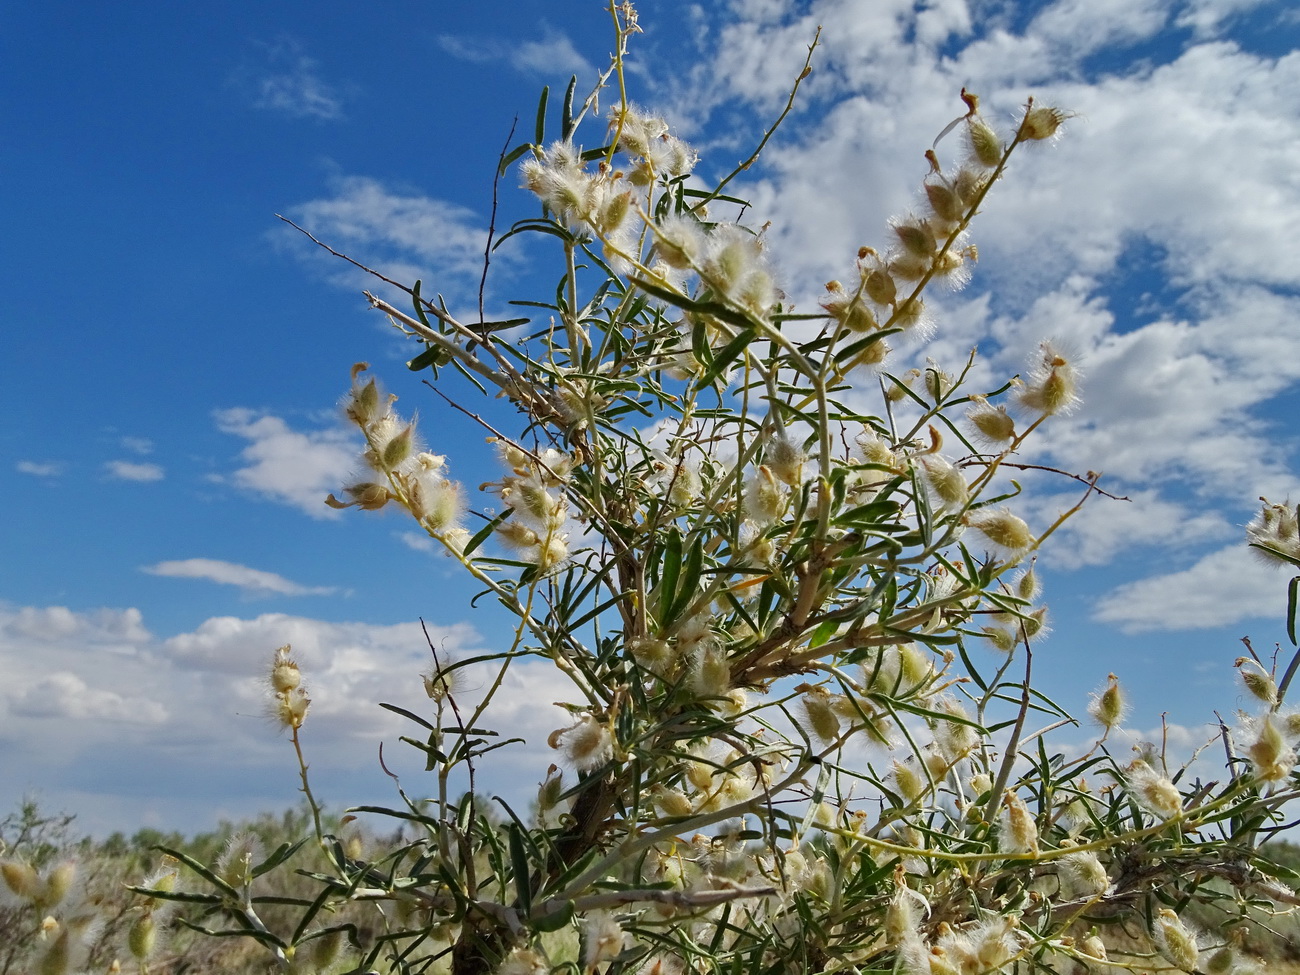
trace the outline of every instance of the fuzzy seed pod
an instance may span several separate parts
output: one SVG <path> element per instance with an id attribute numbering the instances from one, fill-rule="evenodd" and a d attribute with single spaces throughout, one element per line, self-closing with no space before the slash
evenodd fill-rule
<path id="1" fill-rule="evenodd" d="M 1044 637 L 1050 632 L 1050 628 L 1047 624 L 1048 606 L 1041 606 L 1019 619 L 1019 625 L 1026 637 L 1031 639 L 1040 636 Z"/>
<path id="2" fill-rule="evenodd" d="M 892 319 L 892 325 L 905 330 L 916 330 L 921 333 L 929 332 L 928 325 L 929 319 L 926 314 L 924 301 L 919 298 L 913 298 L 897 307 Z"/>
<path id="3" fill-rule="evenodd" d="M 72 967 L 72 956 L 75 945 L 73 933 L 66 925 L 58 928 L 36 970 L 37 975 L 67 975 Z"/>
<path id="4" fill-rule="evenodd" d="M 1157 773 L 1147 762 L 1138 759 L 1128 769 L 1129 791 L 1139 806 L 1163 820 L 1173 819 L 1182 812 L 1182 797 L 1177 788 L 1170 779 Z"/>
<path id="5" fill-rule="evenodd" d="M 994 130 L 980 116 L 973 116 L 967 123 L 967 134 L 971 161 L 985 168 L 995 168 L 1002 159 L 1003 147 L 1000 139 Z"/>
<path id="6" fill-rule="evenodd" d="M 613 740 L 608 726 L 589 713 L 583 713 L 575 724 L 566 729 L 561 729 L 552 733 L 548 740 L 550 747 L 560 750 L 568 762 L 580 770 L 589 771 L 602 765 L 610 759 L 613 749 Z"/>
<path id="7" fill-rule="evenodd" d="M 924 794 L 928 787 L 928 781 L 914 763 L 893 761 L 890 774 L 896 790 L 906 802 L 911 803 Z"/>
<path id="8" fill-rule="evenodd" d="M 1190 972 L 1197 970 L 1200 954 L 1195 934 L 1185 926 L 1174 912 L 1166 908 L 1161 908 L 1156 916 L 1153 931 L 1154 940 L 1161 955 L 1177 968 Z"/>
<path id="9" fill-rule="evenodd" d="M 48 910 L 60 904 L 70 891 L 75 880 L 77 871 L 76 862 L 69 860 L 60 863 L 49 872 L 44 879 L 42 894 L 40 901 L 42 909 Z"/>
<path id="10" fill-rule="evenodd" d="M 765 460 L 774 475 L 785 484 L 791 487 L 799 487 L 803 482 L 803 466 L 807 459 L 804 451 L 785 437 L 775 437 L 769 442 Z"/>
<path id="11" fill-rule="evenodd" d="M 974 396 L 975 405 L 965 414 L 979 432 L 981 438 L 990 446 L 1005 444 L 1015 436 L 1015 420 L 1008 414 L 1005 405 L 992 406 L 981 396 Z"/>
<path id="12" fill-rule="evenodd" d="M 1015 592 L 1022 600 L 1032 601 L 1038 597 L 1041 591 L 1041 587 L 1035 570 L 1031 567 L 1018 576 L 1015 582 Z"/>
<path id="13" fill-rule="evenodd" d="M 965 519 L 967 526 L 980 533 L 998 549 L 1012 556 L 1025 552 L 1035 544 L 1035 539 L 1025 522 L 1005 508 L 990 509 L 986 508 L 968 514 Z"/>
<path id="14" fill-rule="evenodd" d="M 357 363 L 352 370 L 353 386 L 341 404 L 345 415 L 362 429 L 366 429 L 378 420 L 387 410 L 393 398 L 384 396 L 373 378 L 360 385 L 357 381 L 358 376 L 369 366 L 365 363 Z"/>
<path id="15" fill-rule="evenodd" d="M 607 235 L 616 232 L 623 224 L 631 211 L 632 197 L 630 191 L 609 196 L 599 208 L 593 221 L 600 232 Z"/>
<path id="16" fill-rule="evenodd" d="M 1038 852 L 1038 829 L 1032 814 L 1022 799 L 1014 793 L 1008 790 L 1004 795 L 1002 811 L 1002 827 L 1000 847 L 1003 851 L 1010 853 L 1033 854 Z"/>
<path id="17" fill-rule="evenodd" d="M 840 734 L 839 720 L 830 701 L 830 695 L 822 688 L 808 686 L 801 701 L 809 719 L 809 724 L 814 734 L 823 742 L 833 742 Z"/>
<path id="18" fill-rule="evenodd" d="M 958 223 L 962 218 L 964 214 L 961 202 L 954 190 L 944 183 L 934 182 L 926 182 L 925 190 L 929 204 L 937 217 L 947 223 Z"/>
<path id="19" fill-rule="evenodd" d="M 1060 873 L 1063 883 L 1071 898 L 1088 898 L 1104 894 L 1110 887 L 1110 880 L 1105 868 L 1095 854 L 1089 851 L 1072 854 L 1062 858 Z"/>
<path id="20" fill-rule="evenodd" d="M 655 789 L 654 795 L 655 803 L 664 814 L 671 817 L 687 817 L 694 811 L 692 804 L 685 794 L 678 790 L 662 787 Z"/>
<path id="21" fill-rule="evenodd" d="M 684 215 L 670 215 L 652 227 L 656 234 L 655 251 L 662 261 L 676 270 L 687 270 L 692 268 L 700 259 L 705 247 L 705 239 L 703 231 L 697 221 Z"/>
<path id="22" fill-rule="evenodd" d="M 894 280 L 886 270 L 876 268 L 867 273 L 863 278 L 864 290 L 870 299 L 880 305 L 885 306 L 891 305 L 895 302 L 897 292 Z"/>
<path id="23" fill-rule="evenodd" d="M 748 517 L 760 526 L 770 525 L 784 514 L 787 498 L 785 490 L 771 468 L 766 465 L 760 465 L 756 471 L 747 488 L 745 499 L 745 511 Z"/>
<path id="24" fill-rule="evenodd" d="M 5 860 L 0 863 L 0 875 L 3 879 L 6 886 L 18 897 L 30 902 L 38 898 L 42 892 L 42 886 L 37 871 L 29 865 L 19 860 Z"/>
<path id="25" fill-rule="evenodd" d="M 1069 357 L 1049 342 L 1043 342 L 1040 347 L 1031 367 L 1029 383 L 1019 394 L 1018 399 L 1021 405 L 1029 410 L 1049 415 L 1065 414 L 1071 411 L 1079 401 L 1077 372 Z"/>
<path id="26" fill-rule="evenodd" d="M 929 258 L 934 255 L 937 249 L 937 244 L 934 233 L 926 222 L 917 221 L 895 223 L 892 228 L 904 251 L 912 257 Z"/>
<path id="27" fill-rule="evenodd" d="M 277 721 L 284 727 L 294 730 L 301 728 L 311 704 L 310 700 L 302 687 L 297 687 L 286 693 L 276 695 L 274 709 L 274 715 Z"/>
<path id="28" fill-rule="evenodd" d="M 547 776 L 539 788 L 537 802 L 539 811 L 546 812 L 554 808 L 557 804 L 564 790 L 563 777 L 562 771 L 552 765 Z"/>
<path id="29" fill-rule="evenodd" d="M 1037 141 L 1047 139 L 1055 135 L 1068 116 L 1060 109 L 1049 107 L 1039 107 L 1031 106 L 1026 112 L 1019 129 L 1019 135 L 1022 140 L 1029 141 Z"/>
<path id="30" fill-rule="evenodd" d="M 302 681 L 300 670 L 297 662 L 290 657 L 291 645 L 284 645 L 275 651 L 273 658 L 269 681 L 273 694 L 285 694 L 298 687 Z"/>
<path id="31" fill-rule="evenodd" d="M 309 943 L 309 963 L 316 972 L 326 972 L 338 959 L 344 946 L 345 930 L 337 929 L 326 934 L 313 938 Z"/>
<path id="32" fill-rule="evenodd" d="M 1093 694 L 1087 711 L 1097 723 L 1107 732 L 1121 722 L 1127 710 L 1127 706 L 1117 678 L 1114 674 L 1110 674 L 1105 688 Z"/>
<path id="33" fill-rule="evenodd" d="M 1239 657 L 1235 663 L 1244 686 L 1251 694 L 1271 707 L 1277 703 L 1277 687 L 1272 677 L 1264 671 L 1258 663 L 1247 657 Z"/>
<path id="34" fill-rule="evenodd" d="M 936 720 L 934 733 L 936 746 L 949 767 L 973 751 L 979 742 L 978 732 L 970 724 L 964 723 L 971 720 L 966 708 L 954 698 L 946 695 L 933 702 L 934 710 L 951 716 L 953 720 Z"/>
<path id="35" fill-rule="evenodd" d="M 555 568 L 567 560 L 569 556 L 569 549 L 567 537 L 557 533 L 552 533 L 539 548 L 536 561 L 539 569 L 545 572 Z"/>
<path id="36" fill-rule="evenodd" d="M 654 674 L 661 676 L 665 674 L 678 657 L 670 642 L 657 637 L 647 636 L 628 640 L 626 645 L 629 652 L 638 664 Z"/>
<path id="37" fill-rule="evenodd" d="M 128 947 L 133 957 L 142 962 L 148 959 L 155 949 L 157 942 L 157 928 L 152 914 L 146 913 L 139 916 L 129 929 L 128 938 Z"/>
<path id="38" fill-rule="evenodd" d="M 989 641 L 995 649 L 1003 653 L 1012 653 L 1017 645 L 1018 635 L 1001 627 L 988 626 L 982 628 L 981 635 Z"/>
<path id="39" fill-rule="evenodd" d="M 962 508 L 969 499 L 968 487 L 960 470 L 947 460 L 938 454 L 926 454 L 918 457 L 925 479 L 935 498 L 942 507 L 952 510 Z"/>
<path id="40" fill-rule="evenodd" d="M 1272 711 L 1260 718 L 1248 720 L 1246 728 L 1255 732 L 1255 739 L 1247 749 L 1247 755 L 1250 760 L 1254 775 L 1260 782 L 1270 786 L 1282 785 L 1288 780 L 1297 762 L 1297 754 L 1291 746 L 1283 724 Z"/>
<path id="41" fill-rule="evenodd" d="M 972 168 L 963 167 L 953 180 L 953 189 L 964 205 L 969 205 L 979 194 L 987 184 L 987 176 Z"/>
<path id="42" fill-rule="evenodd" d="M 725 650 L 714 643 L 705 647 L 694 656 L 691 678 L 691 685 L 698 697 L 713 699 L 725 697 L 731 687 L 730 664 Z"/>

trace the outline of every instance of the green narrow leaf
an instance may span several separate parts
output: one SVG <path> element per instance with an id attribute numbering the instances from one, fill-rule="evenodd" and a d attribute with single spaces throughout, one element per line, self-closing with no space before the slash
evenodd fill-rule
<path id="1" fill-rule="evenodd" d="M 273 869 L 290 858 L 306 841 L 300 840 L 293 844 L 283 843 L 269 856 L 253 868 L 250 872 L 253 878 L 259 877 Z"/>
<path id="2" fill-rule="evenodd" d="M 565 901 L 557 908 L 553 907 L 545 913 L 535 918 L 530 918 L 530 927 L 538 932 L 545 933 L 557 931 L 569 925 L 576 913 L 574 901 Z"/>
<path id="3" fill-rule="evenodd" d="M 567 629 L 576 630 L 602 613 L 626 599 L 633 591 L 627 590 L 615 594 L 587 613 L 567 624 Z"/>
<path id="4" fill-rule="evenodd" d="M 407 362 L 407 366 L 410 371 L 420 371 L 428 367 L 433 367 L 444 364 L 449 357 L 445 351 L 439 347 L 430 345 L 418 355 Z"/>
<path id="5" fill-rule="evenodd" d="M 740 333 L 715 354 L 712 363 L 697 384 L 701 386 L 708 386 L 714 383 L 731 363 L 741 356 L 744 350 L 755 337 L 754 330 L 747 328 L 743 328 Z"/>
<path id="6" fill-rule="evenodd" d="M 516 889 L 521 908 L 525 914 L 530 913 L 532 899 L 531 872 L 521 833 L 523 828 L 516 822 L 510 822 L 508 832 L 509 848 Z"/>
<path id="7" fill-rule="evenodd" d="M 427 318 L 423 308 L 423 302 L 421 296 L 421 291 L 422 281 L 418 279 L 413 284 L 412 291 L 413 307 L 416 315 L 422 323 L 428 327 L 433 328 Z"/>
<path id="8" fill-rule="evenodd" d="M 511 514 L 513 509 L 507 509 L 491 520 L 470 539 L 463 551 L 463 555 L 467 557 L 480 547 L 501 523 Z"/>
<path id="9" fill-rule="evenodd" d="M 1290 641 L 1293 645 L 1297 645 L 1297 604 L 1300 597 L 1300 576 L 1296 576 L 1290 582 L 1288 592 L 1287 627 L 1287 634 Z"/>
<path id="10" fill-rule="evenodd" d="M 525 143 L 515 148 L 502 158 L 498 168 L 499 175 L 504 176 L 507 172 L 510 166 L 533 147 L 529 144 Z"/>
<path id="11" fill-rule="evenodd" d="M 574 129 L 574 122 L 572 110 L 573 100 L 577 82 L 577 76 L 573 74 L 566 89 L 562 103 L 561 122 L 561 139 L 567 141 L 570 137 Z"/>
<path id="12" fill-rule="evenodd" d="M 224 881 L 205 865 L 184 853 L 162 845 L 158 845 L 153 848 L 174 858 L 180 862 L 227 895 L 236 899 L 240 896 L 234 887 Z"/>
<path id="13" fill-rule="evenodd" d="M 429 722 L 425 719 L 406 709 L 392 704 L 380 702 L 379 706 L 390 711 L 403 716 L 431 731 L 437 730 L 434 725 Z"/>
<path id="14" fill-rule="evenodd" d="M 842 363 L 849 360 L 867 348 L 891 335 L 903 331 L 896 328 L 876 331 L 862 339 L 853 342 L 836 352 L 834 358 L 837 363 Z"/>
<path id="15" fill-rule="evenodd" d="M 291 938 L 291 943 L 296 945 L 301 942 L 308 927 L 328 900 L 336 892 L 331 888 L 326 886 L 311 904 L 307 911 L 305 911 Z M 312 937 L 322 936 L 329 932 L 322 932 Z"/>
<path id="16" fill-rule="evenodd" d="M 671 623 L 686 609 L 699 590 L 703 567 L 704 554 L 702 537 L 696 537 L 687 554 L 683 572 L 680 577 L 677 592 L 666 612 L 662 622 Z"/>
<path id="17" fill-rule="evenodd" d="M 542 90 L 539 101 L 536 120 L 535 131 L 535 145 L 542 146 L 545 142 L 545 118 L 549 95 L 549 86 L 545 86 Z"/>
<path id="18" fill-rule="evenodd" d="M 821 646 L 835 634 L 839 627 L 838 621 L 834 620 L 827 620 L 820 624 L 809 637 L 808 644 L 809 649 L 814 649 Z"/>
<path id="19" fill-rule="evenodd" d="M 662 570 L 659 584 L 661 609 L 666 608 L 673 600 L 682 563 L 682 536 L 677 527 L 673 526 L 667 532 L 662 560 Z"/>

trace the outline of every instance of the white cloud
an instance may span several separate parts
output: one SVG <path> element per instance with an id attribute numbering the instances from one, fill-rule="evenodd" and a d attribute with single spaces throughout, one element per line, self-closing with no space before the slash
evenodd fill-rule
<path id="1" fill-rule="evenodd" d="M 1045 545 L 1043 556 L 1049 565 L 1065 568 L 1105 565 L 1114 561 L 1121 553 L 1138 546 L 1149 546 L 1166 552 L 1240 535 L 1240 528 L 1232 525 L 1219 512 L 1190 510 L 1187 506 L 1162 497 L 1152 489 L 1128 492 L 1126 502 L 1094 494 L 1057 532 Z M 1075 493 L 1040 494 L 1032 489 L 1026 496 L 1023 511 L 1038 530 L 1043 530 L 1082 497 L 1084 489 L 1081 484 Z"/>
<path id="2" fill-rule="evenodd" d="M 137 609 L 78 611 L 63 607 L 0 606 L 0 739 L 5 743 L 6 767 L 0 786 L 0 807 L 10 808 L 35 784 L 48 808 L 77 811 L 81 828 L 135 830 L 147 816 L 141 805 L 170 811 L 175 800 L 210 795 L 206 808 L 185 807 L 197 818 L 171 820 L 171 828 L 214 828 L 221 809 L 237 807 L 241 814 L 292 804 L 296 791 L 290 748 L 267 719 L 262 677 L 276 647 L 291 642 L 314 701 L 303 736 L 318 794 L 328 802 L 392 801 L 392 792 L 374 761 L 379 741 L 386 741 L 389 766 L 418 778 L 424 760 L 396 739 L 414 730 L 409 722 L 377 706 L 387 700 L 421 714 L 431 713 L 419 673 L 430 665 L 430 652 L 418 622 L 392 626 L 328 622 L 273 613 L 250 619 L 217 617 L 161 641 L 149 634 Z M 500 692 L 502 729 L 526 732 L 530 745 L 511 747 L 530 781 L 540 781 L 547 765 L 546 735 L 564 721 L 558 709 L 538 705 L 537 688 L 551 701 L 574 696 L 553 676 L 554 665 L 522 662 L 520 675 L 508 677 Z M 468 623 L 429 623 L 429 635 L 442 654 L 463 658 L 477 653 L 482 643 Z M 491 673 L 471 666 L 465 674 L 462 701 L 472 705 L 491 684 Z M 518 776 L 501 783 L 526 804 Z M 103 804 L 80 801 L 86 795 L 103 796 Z"/>
<path id="3" fill-rule="evenodd" d="M 413 550 L 424 552 L 434 552 L 437 546 L 433 539 L 426 534 L 422 534 L 411 531 L 406 531 L 398 534 L 398 538 L 406 545 Z"/>
<path id="4" fill-rule="evenodd" d="M 218 429 L 250 441 L 239 456 L 246 464 L 231 475 L 234 484 L 273 500 L 296 507 L 314 518 L 323 519 L 337 517 L 337 512 L 323 503 L 327 494 L 338 491 L 347 474 L 357 463 L 359 448 L 346 430 L 336 428 L 307 432 L 294 431 L 282 419 L 241 408 L 232 408 L 214 413 Z"/>
<path id="5" fill-rule="evenodd" d="M 343 115 L 343 100 L 338 90 L 319 77 L 315 60 L 302 54 L 300 46 L 296 42 L 285 40 L 267 47 L 268 64 L 259 70 L 245 68 L 236 74 L 235 82 L 248 92 L 255 108 L 273 111 L 297 118 L 313 118 L 326 121 L 342 119 Z"/>
<path id="6" fill-rule="evenodd" d="M 365 264 L 397 282 L 458 279 L 468 288 L 480 279 L 488 229 L 469 208 L 408 189 L 390 187 L 380 180 L 361 176 L 341 176 L 331 181 L 332 196 L 313 200 L 289 209 L 293 221 L 341 253 L 363 256 Z M 274 238 L 327 273 L 338 285 L 376 290 L 376 279 L 326 253 L 287 226 Z M 493 255 L 493 267 L 510 263 L 509 246 Z"/>
<path id="7" fill-rule="evenodd" d="M 1108 46 L 1121 46 L 1149 38 L 1164 26 L 1169 16 L 1169 0 L 1062 0 L 1046 7 L 1031 23 L 1028 32 L 1042 37 L 1064 47 L 1071 48 L 1073 56 L 1089 53 Z"/>
<path id="8" fill-rule="evenodd" d="M 153 442 L 147 438 L 128 436 L 120 437 L 120 444 L 126 449 L 136 454 L 145 455 L 152 453 L 154 446 Z"/>
<path id="9" fill-rule="evenodd" d="M 562 75 L 578 75 L 580 83 L 593 81 L 597 72 L 566 35 L 547 29 L 541 39 L 518 42 L 506 42 L 493 39 L 471 38 L 442 34 L 438 39 L 439 46 L 447 53 L 459 59 L 475 63 L 504 62 L 521 72 L 542 74 L 551 77 Z"/>
<path id="10" fill-rule="evenodd" d="M 143 725 L 159 725 L 167 719 L 168 711 L 163 704 L 143 697 L 126 695 L 112 691 L 92 688 L 75 673 L 60 671 L 38 679 L 12 698 L 10 706 L 12 715 L 25 718 L 51 718 L 75 720 L 100 719 L 112 723 L 127 723 Z"/>
<path id="11" fill-rule="evenodd" d="M 858 247 L 885 243 L 887 218 L 920 207 L 921 152 L 962 108 L 956 94 L 964 86 L 981 94 L 985 117 L 1009 131 L 1027 95 L 1076 113 L 1057 145 L 1024 147 L 971 226 L 980 254 L 972 294 L 933 294 L 927 299 L 939 325 L 935 340 L 923 349 L 902 348 L 895 364 L 925 355 L 952 369 L 978 344 L 974 381 L 991 389 L 1017 371 L 1042 338 L 1064 340 L 1082 359 L 1084 407 L 1071 417 L 1053 419 L 1020 458 L 1073 471 L 1103 470 L 1107 489 L 1133 497 L 1129 505 L 1094 499 L 1043 555 L 1063 567 L 1106 565 L 1134 546 L 1168 547 L 1185 565 L 1238 532 L 1255 497 L 1296 495 L 1295 432 L 1278 405 L 1300 382 L 1300 267 L 1292 258 L 1300 201 L 1294 149 L 1300 139 L 1300 51 L 1272 58 L 1211 37 L 1251 2 L 1061 1 L 1040 6 L 1026 27 L 1016 26 L 995 6 L 816 0 L 806 6 L 754 1 L 705 9 L 697 67 L 669 93 L 680 116 L 704 111 L 730 133 L 761 134 L 752 110 L 772 119 L 783 103 L 817 24 L 825 29 L 796 113 L 766 150 L 764 166 L 744 179 L 753 225 L 772 220 L 767 237 L 785 289 L 807 311 L 824 281 L 850 274 Z M 1267 600 L 1250 586 L 1264 577 L 1239 553 L 1216 552 L 1191 570 L 1125 586 L 1099 604 L 1099 619 L 1132 629 L 1212 626 L 1279 610 L 1274 585 Z M 1049 494 L 1019 501 L 1040 526 L 1076 498 L 1054 481 Z M 724 150 L 704 148 L 708 171 L 729 165 L 736 154 L 723 136 Z M 963 151 L 956 133 L 937 145 L 946 166 Z M 1144 60 L 1114 66 L 1140 42 Z M 1201 31 L 1191 43 L 1174 19 Z M 1086 58 L 1107 54 L 1105 74 Z M 1221 590 L 1213 582 L 1220 569 L 1230 574 Z M 1206 585 L 1196 598 L 1179 594 Z"/>
<path id="12" fill-rule="evenodd" d="M 1117 624 L 1123 631 L 1132 633 L 1156 630 L 1174 631 L 1217 627 L 1257 618 L 1281 617 L 1286 604 L 1286 576 L 1253 557 L 1246 545 L 1235 545 L 1204 556 L 1187 569 L 1122 585 L 1098 601 L 1094 615 L 1097 620 Z"/>
<path id="13" fill-rule="evenodd" d="M 85 644 L 132 644 L 151 639 L 150 633 L 144 628 L 142 613 L 136 608 L 121 610 L 105 609 L 77 612 L 63 606 L 9 608 L 0 604 L 0 632 L 40 642 L 54 642 L 74 638 Z"/>
<path id="14" fill-rule="evenodd" d="M 1249 11 L 1253 8 L 1272 5 L 1273 0 L 1186 0 L 1185 8 L 1177 17 L 1177 24 L 1181 27 L 1190 27 L 1198 37 L 1208 37 L 1217 35 L 1225 25 L 1238 15 Z M 1278 18 L 1284 22 L 1283 17 Z"/>
<path id="15" fill-rule="evenodd" d="M 106 473 L 111 479 L 139 482 L 152 482 L 162 480 L 165 476 L 165 471 L 160 465 L 149 463 L 136 463 L 127 461 L 117 460 L 108 462 L 104 466 Z"/>
<path id="16" fill-rule="evenodd" d="M 55 462 L 38 462 L 26 460 L 20 460 L 15 463 L 15 469 L 20 473 L 42 478 L 53 478 L 58 476 L 62 473 L 63 465 Z"/>
<path id="17" fill-rule="evenodd" d="M 549 33 L 541 40 L 528 41 L 514 46 L 509 61 L 517 70 L 533 72 L 549 76 L 564 75 L 577 75 L 580 81 L 596 77 L 596 70 L 577 50 L 569 38 L 561 34 Z"/>
<path id="18" fill-rule="evenodd" d="M 142 567 L 142 571 L 159 576 L 182 578 L 204 579 L 221 584 L 236 586 L 251 594 L 314 595 L 323 595 L 337 592 L 336 587 L 307 587 L 291 581 L 277 574 L 223 561 L 203 558 L 194 558 L 185 560 L 164 561 L 151 566 Z"/>

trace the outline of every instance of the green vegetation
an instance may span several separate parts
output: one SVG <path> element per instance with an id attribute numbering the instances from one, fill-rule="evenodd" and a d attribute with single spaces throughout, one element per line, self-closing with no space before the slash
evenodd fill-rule
<path id="1" fill-rule="evenodd" d="M 895 344 L 923 341 L 933 326 L 922 295 L 934 282 L 963 282 L 977 254 L 967 234 L 989 192 L 1015 192 L 1012 162 L 1068 122 L 1067 112 L 1029 102 L 1013 130 L 998 133 L 964 90 L 964 110 L 930 150 L 919 212 L 894 221 L 883 244 L 845 256 L 844 280 L 827 283 L 816 313 L 793 312 L 776 280 L 754 209 L 729 184 L 750 161 L 708 188 L 693 178 L 697 155 L 658 118 L 630 105 L 622 54 L 637 25 L 630 6 L 610 6 L 618 32 L 608 128 L 580 142 L 596 98 L 541 99 L 533 138 L 502 158 L 500 176 L 518 173 L 541 209 L 505 233 L 555 260 L 554 288 L 514 304 L 527 319 L 462 321 L 418 282 L 369 301 L 414 343 L 410 368 L 429 372 L 434 391 L 481 423 L 500 454 L 501 479 L 484 487 L 496 509 L 474 502 L 362 363 L 354 367 L 344 412 L 365 438 L 361 477 L 327 502 L 339 508 L 403 509 L 513 620 L 513 642 L 479 658 L 452 660 L 432 645 L 425 712 L 401 710 L 429 777 L 396 790 L 395 806 L 354 810 L 402 831 L 387 843 L 368 842 L 321 815 L 308 775 L 311 696 L 290 646 L 271 653 L 267 687 L 294 749 L 307 812 L 212 838 L 137 837 L 86 850 L 87 874 L 64 875 L 59 821 L 16 828 L 4 880 L 25 906 L 6 918 L 16 930 L 45 931 L 22 944 L 42 975 L 105 965 L 114 955 L 146 972 L 274 967 L 286 972 L 629 973 L 982 975 L 993 972 L 1156 971 L 1252 972 L 1288 944 L 1296 850 L 1273 839 L 1296 792 L 1300 717 L 1283 704 L 1300 655 L 1283 666 L 1244 656 L 1237 668 L 1256 710 L 1222 733 L 1227 767 L 1207 784 L 1152 744 L 1135 759 L 1108 746 L 1125 713 L 1122 684 L 1112 676 L 1091 702 L 1092 733 L 1034 687 L 1035 652 L 1047 615 L 1032 557 L 1099 488 L 1096 475 L 1055 474 L 1078 484 L 1078 504 L 1037 526 L 1019 513 L 1021 450 L 1081 401 L 1075 362 L 1051 339 L 1029 350 L 1026 374 L 981 383 L 976 359 L 897 370 Z M 492 715 L 509 669 L 541 660 L 568 681 L 567 721 L 550 735 L 532 811 L 478 792 L 478 772 L 516 739 Z M 1263 556 L 1300 568 L 1297 511 L 1266 502 L 1248 537 Z M 1294 643 L 1296 584 L 1287 617 Z"/>

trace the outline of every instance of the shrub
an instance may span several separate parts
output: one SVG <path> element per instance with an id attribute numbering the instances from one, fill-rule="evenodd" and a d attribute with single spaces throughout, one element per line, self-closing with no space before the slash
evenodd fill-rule
<path id="1" fill-rule="evenodd" d="M 632 107 L 623 85 L 623 51 L 637 24 L 630 6 L 610 7 L 620 32 L 610 72 L 620 92 L 596 146 L 578 140 L 596 104 L 566 91 L 554 140 L 544 95 L 533 140 L 502 159 L 499 176 L 516 173 L 542 206 L 501 238 L 540 237 L 556 255 L 554 295 L 521 303 L 536 319 L 462 321 L 414 282 L 403 306 L 371 294 L 368 301 L 422 348 L 409 366 L 431 372 L 435 391 L 483 425 L 500 455 L 499 510 L 471 514 L 472 500 L 363 363 L 355 366 L 343 410 L 365 437 L 364 476 L 327 500 L 337 508 L 402 508 L 515 619 L 513 643 L 483 657 L 450 661 L 431 645 L 427 713 L 404 712 L 430 773 L 431 799 L 353 810 L 398 819 L 418 835 L 368 857 L 325 827 L 307 777 L 301 733 L 312 703 L 290 647 L 275 651 L 269 681 L 279 719 L 291 735 L 325 865 L 309 872 L 312 894 L 271 891 L 300 843 L 261 853 L 235 842 L 213 865 L 172 850 L 194 877 L 140 884 L 149 905 L 188 904 L 187 925 L 257 941 L 284 971 L 492 972 L 961 972 L 1106 970 L 1108 952 L 1121 967 L 1247 972 L 1253 963 L 1236 950 L 1249 908 L 1298 902 L 1284 882 L 1295 875 L 1263 852 L 1293 791 L 1300 719 L 1282 705 L 1296 662 L 1281 675 L 1251 657 L 1238 663 L 1260 710 L 1223 738 L 1229 765 L 1224 783 L 1201 784 L 1154 747 L 1126 762 L 1106 746 L 1125 712 L 1121 683 L 1112 675 L 1089 707 L 1100 738 L 1082 754 L 1049 743 L 1074 718 L 1033 688 L 1035 649 L 1047 622 L 1032 556 L 1098 488 L 1095 475 L 1078 476 L 1080 502 L 1048 523 L 1030 524 L 1015 512 L 1019 449 L 1080 401 L 1076 363 L 1051 340 L 1030 351 L 1028 372 L 991 388 L 972 388 L 972 363 L 896 370 L 893 346 L 923 339 L 932 326 L 923 295 L 935 281 L 962 283 L 977 255 L 966 234 L 981 205 L 1028 143 L 1051 138 L 1068 114 L 1030 101 L 1013 131 L 997 132 L 968 91 L 954 137 L 930 153 L 921 211 L 893 222 L 886 243 L 846 256 L 843 280 L 828 282 L 814 314 L 791 309 L 745 202 L 727 189 L 742 167 L 709 189 L 691 178 L 696 154 L 657 117 Z M 509 668 L 530 657 L 549 661 L 572 685 L 568 721 L 548 739 L 555 756 L 527 816 L 477 791 L 475 772 L 511 742 L 492 726 L 492 703 Z M 1294 510 L 1267 504 L 1249 536 L 1265 555 L 1299 566 Z M 486 689 L 471 706 L 456 685 L 466 667 L 487 672 Z M 1187 920 L 1195 904 L 1221 920 L 1201 931 Z"/>

